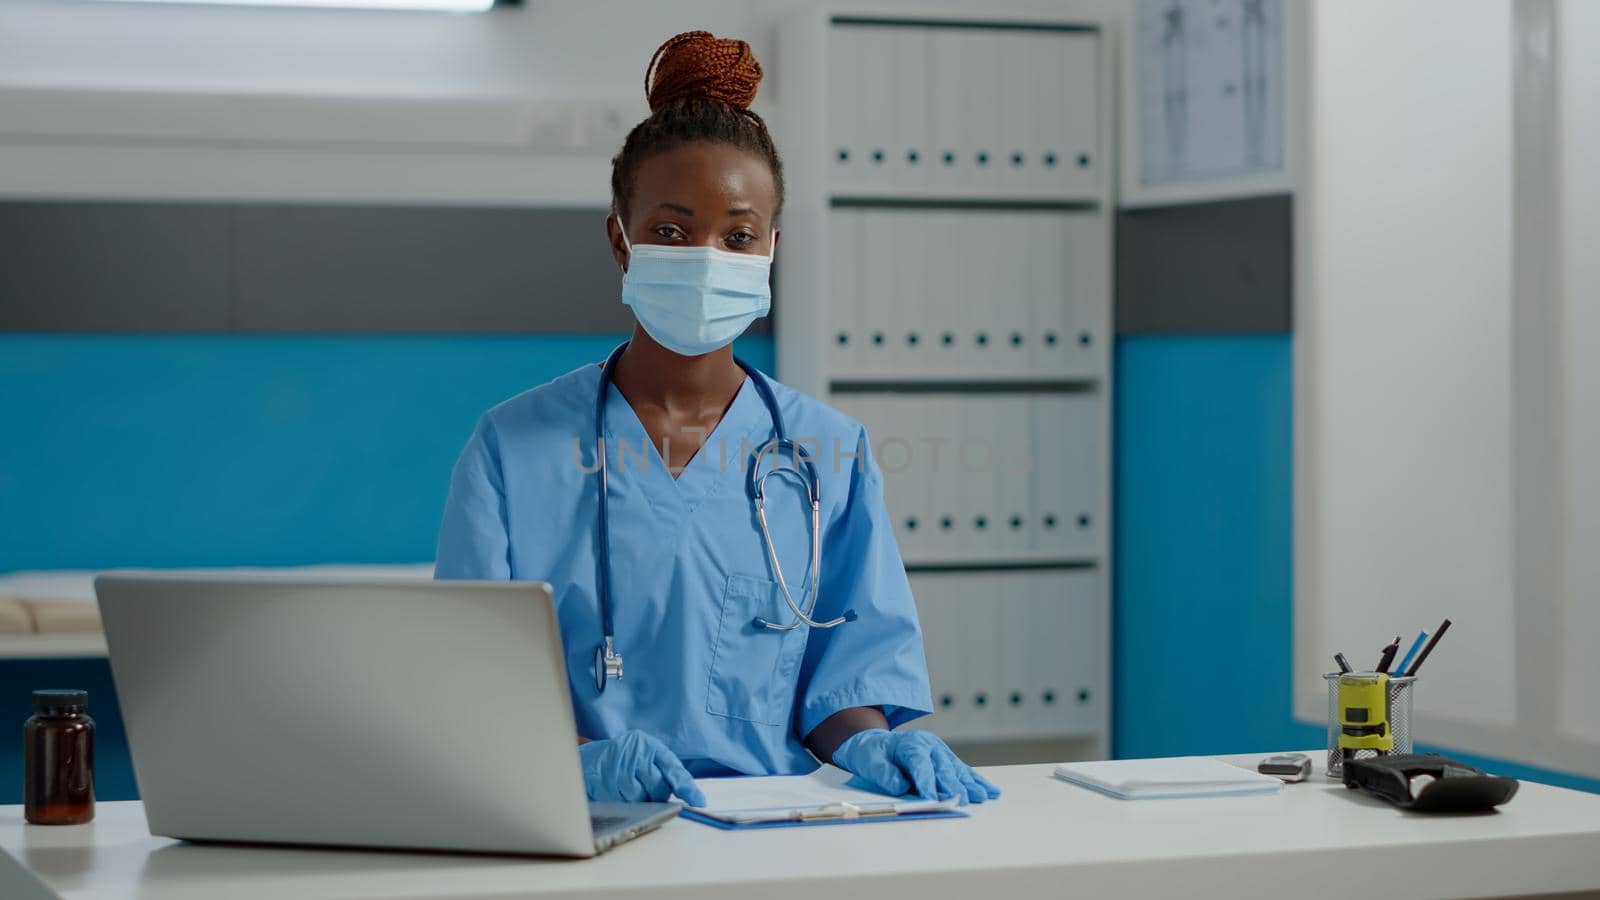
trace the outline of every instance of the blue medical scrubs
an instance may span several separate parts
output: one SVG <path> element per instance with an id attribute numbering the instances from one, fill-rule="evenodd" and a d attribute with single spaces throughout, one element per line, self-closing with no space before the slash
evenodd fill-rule
<path id="1" fill-rule="evenodd" d="M 695 774 L 804 774 L 817 766 L 801 739 L 830 715 L 849 707 L 881 706 L 892 728 L 930 712 L 931 698 L 917 613 L 882 498 L 882 479 L 861 425 L 804 394 L 771 382 L 789 436 L 815 456 L 822 497 L 822 573 L 816 619 L 825 621 L 853 608 L 858 618 L 837 628 L 776 632 L 753 625 L 756 616 L 780 623 L 795 621 L 776 584 L 745 482 L 751 452 L 774 437 L 772 418 L 749 377 L 697 455 L 675 479 L 630 406 L 614 386 L 608 389 L 607 447 L 612 599 L 617 648 L 625 658 L 625 676 L 598 691 L 593 654 L 603 635 L 596 591 L 598 482 L 594 414 L 601 367 L 593 364 L 519 395 L 485 413 L 455 467 L 439 539 L 436 578 L 547 580 L 553 587 L 579 734 L 600 740 L 634 727 L 661 738 Z M 810 564 L 809 511 L 798 479 L 768 478 L 768 523 L 795 602 L 804 604 Z"/>

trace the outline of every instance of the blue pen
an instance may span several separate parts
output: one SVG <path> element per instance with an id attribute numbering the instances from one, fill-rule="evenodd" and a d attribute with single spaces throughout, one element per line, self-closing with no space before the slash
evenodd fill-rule
<path id="1" fill-rule="evenodd" d="M 1399 665 L 1394 671 L 1403 676 L 1406 672 L 1408 667 L 1413 659 L 1424 644 L 1428 637 L 1428 633 L 1423 629 L 1418 635 Z"/>

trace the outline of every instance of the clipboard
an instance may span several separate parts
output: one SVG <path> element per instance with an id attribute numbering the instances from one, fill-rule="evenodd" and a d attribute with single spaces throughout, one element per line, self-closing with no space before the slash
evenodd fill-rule
<path id="1" fill-rule="evenodd" d="M 958 800 L 929 800 L 918 797 L 888 797 L 855 785 L 849 772 L 826 765 L 808 775 L 729 778 L 703 778 L 696 781 L 708 798 L 706 806 L 685 808 L 680 814 L 684 818 L 724 830 L 903 821 L 934 818 L 965 818 L 967 814 L 956 809 Z"/>
<path id="2" fill-rule="evenodd" d="M 966 818 L 968 814 L 954 808 L 943 807 L 923 811 L 851 816 L 843 815 L 803 815 L 801 810 L 786 811 L 793 814 L 787 817 L 744 821 L 732 821 L 716 818 L 702 812 L 687 808 L 680 812 L 680 817 L 722 830 L 746 830 L 827 825 L 877 823 L 929 819 Z"/>

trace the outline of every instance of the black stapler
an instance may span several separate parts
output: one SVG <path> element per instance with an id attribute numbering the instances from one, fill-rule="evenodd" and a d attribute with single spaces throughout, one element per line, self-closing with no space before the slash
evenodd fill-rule
<path id="1" fill-rule="evenodd" d="M 1347 788 L 1360 788 L 1401 808 L 1421 812 L 1469 812 L 1486 811 L 1509 801 L 1516 793 L 1519 783 L 1516 779 L 1489 775 L 1484 771 L 1437 754 L 1406 754 L 1345 761 L 1343 767 L 1343 781 Z"/>

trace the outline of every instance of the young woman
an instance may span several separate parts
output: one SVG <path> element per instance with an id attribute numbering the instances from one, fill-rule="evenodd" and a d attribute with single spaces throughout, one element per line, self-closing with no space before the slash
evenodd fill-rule
<path id="1" fill-rule="evenodd" d="M 589 797 L 596 800 L 704 802 L 692 775 L 806 773 L 822 759 L 848 770 L 878 791 L 980 802 L 1000 794 L 928 731 L 890 731 L 930 711 L 930 692 L 916 611 L 883 502 L 881 472 L 870 456 L 863 427 L 833 410 L 742 365 L 730 343 L 770 307 L 769 273 L 783 200 L 782 164 L 763 120 L 748 109 L 762 74 L 746 43 L 691 31 L 663 43 L 647 68 L 645 83 L 651 114 L 631 131 L 613 163 L 609 240 L 622 275 L 622 299 L 639 321 L 631 338 L 602 364 L 586 366 L 498 405 L 483 416 L 455 468 L 438 546 L 437 578 L 544 580 L 554 588 Z"/>

